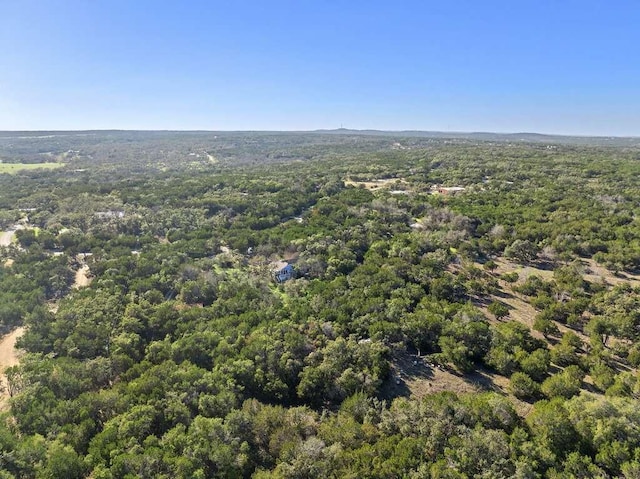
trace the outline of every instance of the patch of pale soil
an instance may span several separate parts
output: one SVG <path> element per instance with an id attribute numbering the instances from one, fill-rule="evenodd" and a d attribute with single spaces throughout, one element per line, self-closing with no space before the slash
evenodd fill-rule
<path id="1" fill-rule="evenodd" d="M 457 393 L 477 392 L 482 389 L 476 384 L 466 382 L 463 377 L 452 373 L 443 368 L 430 364 L 427 359 L 410 353 L 396 351 L 393 356 L 389 378 L 383 386 L 382 395 L 387 399 L 402 396 L 414 397 L 419 399 L 429 394 L 445 391 L 451 391 Z"/>
<path id="2" fill-rule="evenodd" d="M 451 391 L 457 393 L 477 392 L 487 390 L 505 391 L 509 381 L 500 375 L 481 369 L 469 374 L 460 374 L 430 362 L 428 358 L 407 352 L 396 351 L 393 355 L 391 366 L 391 391 L 401 392 L 402 389 L 407 389 L 411 396 L 420 398 L 428 394 L 444 391 Z"/>
<path id="3" fill-rule="evenodd" d="M 74 285 L 73 283 L 73 288 L 77 289 L 83 287 L 89 286 L 91 281 L 89 277 L 89 265 L 83 265 L 76 271 Z"/>
<path id="4" fill-rule="evenodd" d="M 474 372 L 463 375 L 429 363 L 427 358 L 404 352 L 395 352 L 392 360 L 390 377 L 382 387 L 381 393 L 384 398 L 390 400 L 396 397 L 402 396 L 420 399 L 431 394 L 447 391 L 457 394 L 474 393 L 493 391 L 510 398 L 518 414 L 524 417 L 530 412 L 532 406 L 516 398 L 509 393 L 509 379 L 484 368 L 479 368 Z"/>
<path id="5" fill-rule="evenodd" d="M 499 281 L 500 286 L 503 291 L 507 291 L 507 293 L 499 297 L 493 297 L 492 299 L 503 303 L 509 307 L 509 315 L 502 320 L 514 320 L 520 322 L 528 327 L 532 329 L 535 318 L 539 312 L 536 309 L 523 299 L 514 294 L 508 293 L 509 289 L 505 282 Z"/>
<path id="6" fill-rule="evenodd" d="M 586 272 L 583 276 L 585 280 L 594 283 L 602 283 L 603 281 L 610 286 L 614 286 L 624 283 L 628 283 L 635 287 L 640 286 L 640 276 L 626 272 L 622 272 L 616 275 L 611 271 L 600 265 L 594 259 L 581 259 L 580 261 L 586 268 Z M 523 266 L 512 262 L 504 258 L 499 258 L 494 261 L 497 265 L 495 272 L 497 275 L 516 271 L 519 275 L 518 284 L 524 281 L 530 276 L 534 274 L 545 280 L 549 280 L 553 279 L 553 270 L 537 268 L 531 265 Z"/>
<path id="7" fill-rule="evenodd" d="M 24 327 L 20 327 L 0 339 L 0 379 L 2 387 L 0 389 L 0 410 L 5 409 L 7 400 L 9 396 L 7 385 L 6 377 L 4 374 L 5 369 L 18 364 L 19 362 L 21 352 L 15 348 L 16 340 L 24 334 L 25 329 Z"/>
<path id="8" fill-rule="evenodd" d="M 588 267 L 588 273 L 583 276 L 588 282 L 600 283 L 604 281 L 607 285 L 615 286 L 624 283 L 629 283 L 631 286 L 636 287 L 640 286 L 640 275 L 636 275 L 624 272 L 617 275 L 600 265 L 592 259 L 584 259 L 580 261 Z"/>
<path id="9" fill-rule="evenodd" d="M 11 231 L 6 231 L 0 232 L 0 246 L 7 246 L 11 245 L 12 241 L 15 234 L 15 230 L 9 230 Z"/>
<path id="10" fill-rule="evenodd" d="M 10 258 L 5 261 L 4 266 L 5 267 L 9 268 L 10 267 L 14 264 L 14 259 Z"/>
<path id="11" fill-rule="evenodd" d="M 494 260 L 497 266 L 495 273 L 499 275 L 506 273 L 517 272 L 518 274 L 518 283 L 524 282 L 530 275 L 536 275 L 546 281 L 553 279 L 553 270 L 549 269 L 541 269 L 530 265 L 524 266 L 510 261 L 504 258 L 499 258 Z M 480 267 L 482 265 L 476 265 Z"/>
<path id="12" fill-rule="evenodd" d="M 477 382 L 465 380 L 465 377 L 456 375 L 446 370 L 435 368 L 431 372 L 431 376 L 428 378 L 415 377 L 406 379 L 407 386 L 411 392 L 411 396 L 418 398 L 422 398 L 426 395 L 444 391 L 450 391 L 458 394 L 463 393 L 476 393 L 485 389 Z"/>
<path id="13" fill-rule="evenodd" d="M 350 179 L 344 180 L 345 186 L 363 187 L 369 190 L 375 191 L 389 186 L 398 182 L 402 183 L 406 183 L 406 180 L 403 178 L 391 178 L 387 179 L 379 179 L 368 181 L 354 181 Z"/>
<path id="14" fill-rule="evenodd" d="M 0 370 L 4 371 L 5 368 L 18 364 L 19 358 L 18 350 L 15 349 L 15 345 L 18 338 L 21 337 L 25 330 L 25 327 L 20 327 L 0 339 Z"/>
<path id="15" fill-rule="evenodd" d="M 510 313 L 506 320 L 511 319 L 521 322 L 530 328 L 534 337 L 543 338 L 542 334 L 533 330 L 533 323 L 538 312 L 526 301 L 524 296 L 513 292 L 512 285 L 499 279 L 500 290 L 507 292 L 504 296 L 491 298 L 494 300 L 502 302 L 511 308 Z M 584 279 L 590 282 L 607 284 L 613 286 L 623 283 L 629 283 L 633 286 L 640 286 L 640 276 L 627 273 L 623 273 L 618 277 L 610 271 L 599 265 L 592 259 L 583 260 L 582 262 L 588 269 L 589 273 L 583 275 Z M 520 275 L 517 284 L 524 282 L 526 278 L 534 274 L 545 280 L 553 280 L 553 271 L 532 266 L 522 266 L 511 262 L 503 258 L 494 260 L 498 266 L 494 274 L 498 275 L 515 271 Z M 585 343 L 589 345 L 589 337 L 582 332 L 568 327 L 561 323 L 555 322 L 562 334 L 570 331 L 574 333 Z M 488 317 L 492 317 L 483 306 L 479 306 Z"/>

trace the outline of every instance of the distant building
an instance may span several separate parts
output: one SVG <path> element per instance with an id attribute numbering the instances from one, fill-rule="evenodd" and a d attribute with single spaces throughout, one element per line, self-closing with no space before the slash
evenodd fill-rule
<path id="1" fill-rule="evenodd" d="M 274 278 L 276 282 L 281 283 L 293 278 L 295 277 L 295 272 L 292 265 L 284 261 L 279 261 L 271 264 L 271 270 Z"/>
<path id="2" fill-rule="evenodd" d="M 95 216 L 101 219 L 116 218 L 117 218 L 121 219 L 125 217 L 125 212 L 120 210 L 111 210 L 109 211 L 103 211 L 95 212 Z"/>

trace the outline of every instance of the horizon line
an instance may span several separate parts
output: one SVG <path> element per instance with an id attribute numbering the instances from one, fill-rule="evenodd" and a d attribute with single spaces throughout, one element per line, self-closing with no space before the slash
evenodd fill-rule
<path id="1" fill-rule="evenodd" d="M 370 132 L 394 134 L 411 133 L 421 133 L 451 135 L 503 135 L 507 136 L 528 135 L 533 135 L 555 137 L 596 138 L 635 139 L 640 139 L 640 135 L 621 135 L 587 134 L 546 133 L 531 131 L 520 131 L 512 132 L 490 131 L 432 130 L 411 129 L 391 130 L 368 128 L 360 129 L 339 127 L 341 128 L 320 128 L 309 130 L 246 129 L 174 129 L 164 128 L 160 129 L 132 128 L 100 128 L 78 129 L 26 129 L 8 130 L 0 129 L 0 133 L 77 133 L 110 132 L 145 132 L 149 133 L 156 132 L 195 133 L 306 133 L 343 132 L 364 133 Z"/>

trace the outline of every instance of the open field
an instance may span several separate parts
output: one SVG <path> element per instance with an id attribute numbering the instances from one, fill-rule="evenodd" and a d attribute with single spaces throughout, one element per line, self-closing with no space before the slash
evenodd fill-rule
<path id="1" fill-rule="evenodd" d="M 52 162 L 28 164 L 24 163 L 4 163 L 0 162 L 0 174 L 14 174 L 20 171 L 28 170 L 43 169 L 55 169 L 64 166 L 64 163 L 56 163 Z"/>

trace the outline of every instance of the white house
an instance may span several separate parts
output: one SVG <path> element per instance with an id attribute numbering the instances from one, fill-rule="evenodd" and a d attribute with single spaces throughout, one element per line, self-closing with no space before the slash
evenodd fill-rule
<path id="1" fill-rule="evenodd" d="M 272 264 L 271 270 L 273 275 L 276 282 L 281 283 L 293 278 L 294 278 L 295 274 L 294 270 L 292 265 L 284 261 L 279 261 Z"/>

